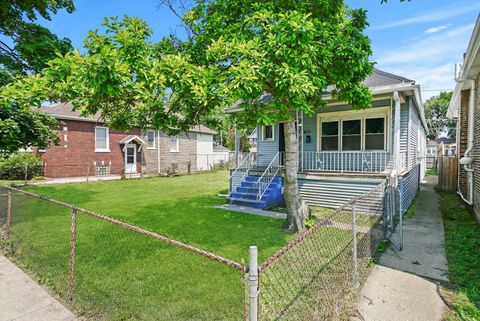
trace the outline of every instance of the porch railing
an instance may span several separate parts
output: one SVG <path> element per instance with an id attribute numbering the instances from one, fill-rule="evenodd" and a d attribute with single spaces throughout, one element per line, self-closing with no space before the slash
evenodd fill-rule
<path id="1" fill-rule="evenodd" d="M 232 173 L 230 177 L 230 185 L 229 194 L 230 196 L 233 192 L 237 190 L 237 188 L 241 183 L 243 179 L 247 176 L 249 171 L 252 167 L 256 165 L 257 160 L 256 157 L 256 153 L 251 152 L 246 156 L 244 157 L 236 168 Z"/>
<path id="2" fill-rule="evenodd" d="M 328 151 L 316 152 L 307 152 L 309 151 L 303 153 L 300 163 L 301 168 L 305 171 L 335 172 L 344 173 L 378 173 L 386 171 L 392 168 L 392 156 L 390 152 L 378 151 L 358 151 L 332 152 Z"/>
<path id="3" fill-rule="evenodd" d="M 283 164 L 283 153 L 277 151 L 277 153 L 258 180 L 258 186 L 257 201 L 261 200 L 261 199 L 272 182 L 274 178 L 278 175 Z"/>

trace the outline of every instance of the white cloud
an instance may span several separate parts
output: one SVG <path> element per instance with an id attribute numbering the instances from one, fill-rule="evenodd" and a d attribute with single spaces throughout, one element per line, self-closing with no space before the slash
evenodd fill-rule
<path id="1" fill-rule="evenodd" d="M 428 28 L 429 29 L 425 30 L 425 33 L 429 34 L 431 33 L 435 33 L 439 32 L 448 28 L 448 25 L 440 25 L 440 26 Z"/>
<path id="2" fill-rule="evenodd" d="M 444 90 L 451 90 L 455 87 L 454 74 L 454 64 L 462 59 L 463 54 L 467 47 L 474 25 L 468 24 L 452 30 L 449 29 L 429 34 L 424 38 L 404 44 L 399 44 L 395 49 L 379 50 L 375 50 L 375 55 L 374 59 L 378 62 L 378 68 L 413 79 L 421 85 L 423 101 L 438 94 Z"/>
<path id="3" fill-rule="evenodd" d="M 415 63 L 421 64 L 426 63 L 430 64 L 435 63 L 441 63 L 448 59 L 460 59 L 468 44 L 474 25 L 470 24 L 458 28 L 448 32 L 439 32 L 419 40 L 405 44 L 399 44 L 394 50 L 378 51 L 375 58 L 378 63 L 382 65 L 393 65 Z"/>
<path id="4" fill-rule="evenodd" d="M 457 4 L 453 6 L 445 7 L 434 11 L 428 12 L 415 16 L 408 18 L 402 19 L 373 27 L 373 29 L 379 30 L 398 27 L 406 25 L 426 23 L 444 20 L 450 18 L 462 15 L 480 9 L 480 2 L 476 1 L 468 1 L 461 4 Z"/>

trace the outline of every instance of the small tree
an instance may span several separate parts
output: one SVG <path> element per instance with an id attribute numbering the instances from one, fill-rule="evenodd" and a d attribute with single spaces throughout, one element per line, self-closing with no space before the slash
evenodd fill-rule
<path id="1" fill-rule="evenodd" d="M 424 105 L 425 111 L 425 116 L 428 128 L 427 137 L 429 140 L 433 140 L 439 137 L 443 132 L 447 133 L 448 137 L 452 138 L 456 138 L 456 121 L 454 120 L 448 119 L 446 115 L 450 101 L 452 97 L 452 92 L 441 92 L 440 95 L 432 97 L 426 101 Z"/>

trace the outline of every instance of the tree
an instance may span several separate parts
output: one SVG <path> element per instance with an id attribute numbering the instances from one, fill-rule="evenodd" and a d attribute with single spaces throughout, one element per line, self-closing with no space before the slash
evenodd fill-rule
<path id="1" fill-rule="evenodd" d="M 368 59 L 371 52 L 369 39 L 362 33 L 367 25 L 365 11 L 348 9 L 341 0 L 284 1 L 280 3 L 276 1 L 202 0 L 183 17 L 193 35 L 187 42 L 177 41 L 172 37 L 155 46 L 149 41 L 152 32 L 142 20 L 127 17 L 121 21 L 105 19 L 106 33 L 90 32 L 86 42 L 86 54 L 68 53 L 50 62 L 41 75 L 8 87 L 4 94 L 5 98 L 14 100 L 19 104 L 37 102 L 47 98 L 73 102 L 74 107 L 86 115 L 100 112 L 112 128 L 127 129 L 133 126 L 157 128 L 172 133 L 186 131 L 213 112 L 239 101 L 244 109 L 240 120 L 245 124 L 270 124 L 285 121 L 286 151 L 285 195 L 288 211 L 288 230 L 297 231 L 303 229 L 308 210 L 298 192 L 297 172 L 298 156 L 295 115 L 298 111 L 309 114 L 326 105 L 322 95 L 328 86 L 334 86 L 331 95 L 333 99 L 350 102 L 355 108 L 368 108 L 371 102 L 371 94 L 361 82 L 373 71 L 373 65 Z M 268 92 L 274 97 L 269 104 L 257 103 L 258 96 Z"/>
<path id="2" fill-rule="evenodd" d="M 370 42 L 363 32 L 367 24 L 364 10 L 350 10 L 341 0 L 287 1 L 200 0 L 183 18 L 193 36 L 182 47 L 185 53 L 196 56 L 196 63 L 203 66 L 215 66 L 218 71 L 218 91 L 226 106 L 240 100 L 244 111 L 239 115 L 246 124 L 273 124 L 281 121 L 285 122 L 285 145 L 286 153 L 285 192 L 288 214 L 288 230 L 295 231 L 303 230 L 308 211 L 298 191 L 297 173 L 298 157 L 298 142 L 295 115 L 298 111 L 311 115 L 315 109 L 327 105 L 321 96 L 330 85 L 336 87 L 331 92 L 333 99 L 347 101 L 357 108 L 370 107 L 371 95 L 362 82 L 372 71 L 373 67 L 368 58 L 371 53 Z M 258 103 L 258 98 L 265 93 L 271 94 L 273 98 L 268 104 Z"/>
<path id="3" fill-rule="evenodd" d="M 452 92 L 441 92 L 440 95 L 432 97 L 426 101 L 424 105 L 425 111 L 425 116 L 428 128 L 427 137 L 429 140 L 433 140 L 439 137 L 443 133 L 447 133 L 448 137 L 452 138 L 456 138 L 456 121 L 447 118 L 446 113 L 447 115 L 448 106 L 450 102 L 452 96 Z"/>
<path id="4" fill-rule="evenodd" d="M 211 108 L 208 102 L 215 104 L 215 95 L 213 88 L 214 73 L 211 69 L 191 64 L 189 57 L 178 54 L 169 54 L 161 51 L 149 41 L 152 31 L 143 20 L 129 17 L 119 20 L 113 17 L 104 21 L 105 32 L 90 31 L 85 43 L 86 52 L 82 54 L 78 51 L 69 52 L 64 55 L 60 54 L 38 75 L 29 77 L 10 85 L 4 87 L 0 95 L 0 99 L 23 106 L 37 105 L 44 101 L 68 101 L 84 115 L 92 115 L 99 112 L 110 127 L 121 130 L 127 130 L 133 127 L 148 127 L 157 128 L 172 134 L 188 131 L 192 126 L 198 124 L 204 116 L 210 114 Z"/>
<path id="5" fill-rule="evenodd" d="M 31 0 L 27 1 L 9 0 L 4 0 L 0 9 L 0 35 L 4 38 L 0 42 L 0 87 L 11 81 L 16 77 L 20 76 L 24 76 L 30 73 L 37 73 L 46 67 L 48 61 L 55 58 L 56 52 L 65 53 L 73 49 L 69 39 L 60 39 L 46 28 L 34 23 L 38 16 L 51 21 L 51 14 L 55 14 L 61 9 L 65 9 L 71 13 L 74 9 L 73 0 L 67 0 L 56 1 L 48 0 Z M 13 45 L 8 44 L 7 38 Z"/>
<path id="6" fill-rule="evenodd" d="M 5 0 L 0 7 L 0 34 L 2 38 L 0 42 L 0 88 L 14 81 L 19 78 L 38 73 L 47 66 L 48 61 L 56 57 L 57 52 L 64 53 L 72 50 L 70 39 L 60 39 L 45 28 L 33 22 L 39 16 L 48 20 L 60 9 L 65 9 L 71 13 L 74 9 L 72 0 L 62 0 L 58 1 L 46 0 L 30 0 L 26 1 L 10 0 Z M 20 105 L 13 100 L 3 99 L 0 103 L 0 154 L 6 155 L 31 146 L 45 147 L 49 144 L 58 142 L 58 136 L 54 129 L 56 125 L 55 119 L 25 105 Z"/>

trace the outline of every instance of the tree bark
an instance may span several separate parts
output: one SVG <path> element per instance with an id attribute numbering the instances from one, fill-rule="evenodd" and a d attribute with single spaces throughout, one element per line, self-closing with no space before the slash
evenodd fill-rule
<path id="1" fill-rule="evenodd" d="M 299 153 L 298 137 L 296 132 L 295 119 L 289 121 L 284 123 L 285 143 L 286 158 L 285 161 L 284 189 L 284 193 L 287 211 L 287 225 L 286 230 L 294 232 L 298 232 L 304 229 L 306 220 L 308 216 L 309 212 L 308 206 L 303 200 L 299 193 L 298 184 L 298 175 Z"/>

